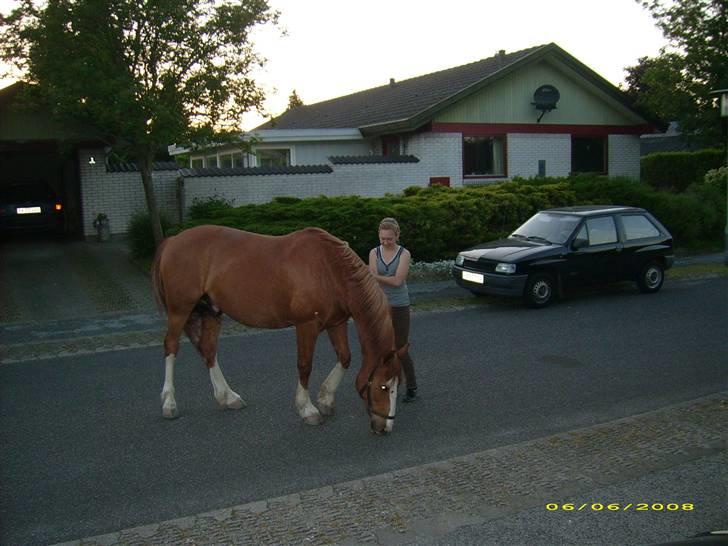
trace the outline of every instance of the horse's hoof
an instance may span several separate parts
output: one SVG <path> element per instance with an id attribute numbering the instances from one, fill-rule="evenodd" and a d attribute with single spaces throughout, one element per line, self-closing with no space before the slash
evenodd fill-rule
<path id="1" fill-rule="evenodd" d="M 323 419 L 321 415 L 315 414 L 304 418 L 304 422 L 308 425 L 319 425 L 323 423 Z"/>
<path id="2" fill-rule="evenodd" d="M 332 405 L 319 404 L 319 410 L 322 415 L 329 416 L 333 416 L 335 413 L 335 407 L 332 403 Z"/>
<path id="3" fill-rule="evenodd" d="M 242 398 L 238 397 L 227 403 L 226 402 L 225 407 L 228 409 L 235 410 L 239 410 L 247 407 L 247 404 Z"/>
<path id="4" fill-rule="evenodd" d="M 166 419 L 175 419 L 179 417 L 179 413 L 176 407 L 172 407 L 174 408 L 163 408 L 163 417 Z"/>

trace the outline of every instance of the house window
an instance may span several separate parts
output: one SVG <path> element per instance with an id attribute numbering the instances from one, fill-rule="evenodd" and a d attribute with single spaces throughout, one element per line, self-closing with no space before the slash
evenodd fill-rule
<path id="1" fill-rule="evenodd" d="M 503 137 L 464 137 L 463 142 L 464 160 L 463 158 L 464 176 L 505 176 L 505 167 Z"/>
<path id="2" fill-rule="evenodd" d="M 195 169 L 200 168 L 200 169 L 204 167 L 204 159 L 202 158 L 194 158 L 192 159 L 191 160 L 191 165 L 190 163 L 191 168 Z"/>
<path id="3" fill-rule="evenodd" d="M 386 136 L 382 138 L 382 154 L 385 156 L 397 156 L 401 155 L 400 138 L 397 136 Z"/>
<path id="4" fill-rule="evenodd" d="M 572 148 L 571 161 L 572 165 L 571 170 L 575 173 L 594 173 L 607 174 L 606 159 L 606 140 L 602 137 L 572 137 Z"/>
<path id="5" fill-rule="evenodd" d="M 232 168 L 233 164 L 233 159 L 232 154 L 226 154 L 220 156 L 220 167 L 225 168 Z"/>
<path id="6" fill-rule="evenodd" d="M 290 149 L 286 148 L 264 148 L 256 150 L 256 154 L 258 162 L 258 166 L 263 167 L 273 167 L 288 166 L 291 164 L 290 157 Z"/>
<path id="7" fill-rule="evenodd" d="M 213 167 L 217 167 L 218 165 L 218 161 L 217 156 L 206 156 L 205 161 L 206 167 L 210 168 Z"/>
<path id="8" fill-rule="evenodd" d="M 245 157 L 243 153 L 241 152 L 234 152 L 232 155 L 233 166 L 236 167 L 244 167 L 248 166 L 245 161 L 244 157 Z"/>

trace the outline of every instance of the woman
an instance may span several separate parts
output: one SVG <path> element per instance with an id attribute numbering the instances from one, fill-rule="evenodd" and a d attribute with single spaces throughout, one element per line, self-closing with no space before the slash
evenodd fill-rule
<path id="1" fill-rule="evenodd" d="M 369 269 L 381 286 L 389 301 L 395 336 L 396 349 L 404 347 L 408 344 L 410 317 L 410 300 L 406 280 L 409 269 L 411 257 L 410 252 L 398 244 L 400 228 L 395 218 L 384 218 L 379 224 L 379 239 L 381 244 L 370 251 L 369 258 Z M 404 373 L 407 387 L 403 402 L 408 403 L 417 400 L 417 385 L 413 361 L 407 351 L 400 359 Z"/>

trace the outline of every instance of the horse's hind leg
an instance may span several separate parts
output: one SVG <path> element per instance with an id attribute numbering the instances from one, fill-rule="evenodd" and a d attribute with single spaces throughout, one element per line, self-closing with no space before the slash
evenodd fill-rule
<path id="1" fill-rule="evenodd" d="M 312 366 L 314 349 L 319 332 L 319 325 L 318 321 L 311 321 L 296 326 L 297 342 L 297 361 L 299 376 L 299 382 L 297 386 L 295 398 L 295 405 L 299 414 L 308 425 L 316 425 L 321 424 L 323 420 L 319 411 L 312 403 L 309 395 L 308 384 Z"/>
<path id="2" fill-rule="evenodd" d="M 343 377 L 351 362 L 351 354 L 348 342 L 347 321 L 328 329 L 328 334 L 337 356 L 337 363 L 321 386 L 319 392 L 317 400 L 319 409 L 323 415 L 333 415 L 335 410 L 335 393 Z"/>
<path id="3" fill-rule="evenodd" d="M 179 340 L 185 321 L 185 316 L 170 313 L 168 316 L 167 332 L 164 339 L 165 359 L 165 379 L 161 395 L 163 417 L 170 419 L 178 418 L 178 412 L 175 398 L 174 379 L 174 366 L 177 354 L 179 350 Z"/>
<path id="4" fill-rule="evenodd" d="M 222 372 L 217 358 L 218 342 L 222 322 L 220 314 L 196 310 L 189 317 L 185 326 L 185 331 L 193 344 L 197 348 L 209 370 L 212 385 L 215 399 L 221 407 L 229 409 L 241 409 L 248 404 L 234 391 L 230 388 Z"/>

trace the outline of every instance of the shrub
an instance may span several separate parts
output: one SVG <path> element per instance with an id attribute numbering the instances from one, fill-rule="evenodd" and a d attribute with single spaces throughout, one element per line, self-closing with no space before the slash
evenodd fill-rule
<path id="1" fill-rule="evenodd" d="M 129 223 L 127 237 L 132 256 L 138 259 L 152 257 L 155 252 L 155 243 L 149 213 L 147 212 L 137 212 L 132 217 Z M 164 236 L 168 235 L 170 231 L 171 223 L 165 215 L 160 212 L 160 221 Z"/>
<path id="2" fill-rule="evenodd" d="M 224 198 L 217 196 L 213 196 L 207 199 L 194 199 L 192 204 L 188 210 L 188 216 L 190 219 L 203 218 L 220 215 L 233 208 L 233 202 Z"/>
<path id="3" fill-rule="evenodd" d="M 665 152 L 652 154 L 645 156 L 641 159 L 641 172 L 642 180 L 655 189 L 666 190 L 676 192 L 682 192 L 693 183 L 700 182 L 709 170 L 718 168 L 724 163 L 725 157 L 723 151 L 718 149 L 706 149 L 694 152 Z"/>
<path id="4" fill-rule="evenodd" d="M 725 192 L 722 200 L 715 198 L 721 190 L 717 175 L 711 175 L 708 182 L 692 187 L 690 192 L 679 194 L 658 191 L 646 184 L 630 178 L 610 178 L 593 175 L 581 175 L 572 177 L 523 179 L 489 185 L 451 188 L 441 186 L 425 188 L 408 188 L 400 195 L 388 195 L 379 199 L 351 196 L 298 199 L 280 198 L 266 204 L 221 208 L 210 207 L 209 216 L 194 218 L 184 224 L 183 228 L 201 224 L 219 224 L 264 234 L 281 235 L 309 226 L 321 227 L 347 242 L 362 259 L 366 260 L 370 249 L 378 244 L 377 227 L 383 216 L 394 216 L 402 227 L 401 243 L 412 251 L 413 259 L 422 262 L 451 259 L 460 251 L 481 242 L 505 236 L 538 211 L 549 208 L 590 204 L 612 204 L 643 207 L 654 213 L 682 245 L 699 240 L 706 240 L 720 235 L 721 219 L 725 217 Z"/>

